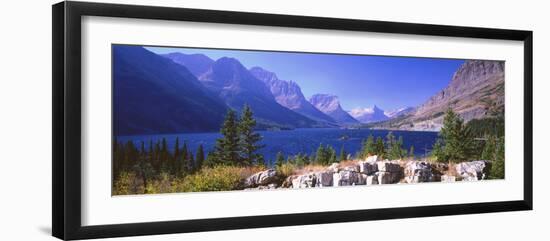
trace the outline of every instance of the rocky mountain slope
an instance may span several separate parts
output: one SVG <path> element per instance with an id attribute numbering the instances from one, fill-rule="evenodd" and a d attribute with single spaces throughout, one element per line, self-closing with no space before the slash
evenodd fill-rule
<path id="1" fill-rule="evenodd" d="M 266 84 L 278 103 L 287 108 L 316 121 L 334 125 L 335 121 L 330 117 L 319 110 L 306 100 L 299 85 L 292 81 L 280 80 L 275 73 L 266 70 L 260 67 L 254 67 L 250 69 L 251 74 Z"/>
<path id="2" fill-rule="evenodd" d="M 467 122 L 473 119 L 503 115 L 504 111 L 504 61 L 474 60 L 467 60 L 455 73 L 447 87 L 430 98 L 423 104 L 418 107 L 416 111 L 410 113 L 372 126 L 375 128 L 414 130 L 430 130 L 437 131 L 441 129 L 444 113 L 448 108 L 452 108 L 456 112 Z"/>
<path id="3" fill-rule="evenodd" d="M 388 118 L 392 118 L 399 117 L 399 116 L 408 114 L 413 112 L 417 110 L 416 109 L 415 107 L 404 107 L 397 109 L 388 111 L 384 111 L 384 113 Z"/>
<path id="4" fill-rule="evenodd" d="M 215 93 L 224 100 L 227 105 L 235 110 L 240 111 L 246 103 L 252 109 L 260 127 L 264 128 L 269 127 L 294 128 L 303 127 L 313 127 L 317 125 L 317 122 L 293 111 L 277 103 L 270 89 L 263 82 L 252 75 L 237 59 L 224 57 L 214 62 L 208 71 L 200 76 L 199 80 L 211 91 Z"/>
<path id="5" fill-rule="evenodd" d="M 208 91 L 203 86 L 184 66 L 180 65 L 138 46 L 117 46 L 113 46 L 113 114 L 113 130 L 115 135 L 170 133 L 205 131 L 218 131 L 228 107 L 217 97 Z"/>
<path id="6" fill-rule="evenodd" d="M 362 123 L 367 123 L 383 121 L 388 120 L 389 118 L 382 109 L 381 109 L 375 105 L 373 107 L 369 108 L 355 108 L 348 112 L 351 116 L 357 120 Z"/>
<path id="7" fill-rule="evenodd" d="M 312 96 L 308 101 L 319 110 L 334 119 L 337 123 L 345 125 L 349 125 L 358 124 L 359 122 L 351 116 L 345 111 L 342 108 L 339 101 L 337 96 L 333 95 L 325 94 L 317 94 Z"/>
<path id="8" fill-rule="evenodd" d="M 208 71 L 214 62 L 214 61 L 205 55 L 201 54 L 185 54 L 178 52 L 174 52 L 172 53 L 164 54 L 160 56 L 162 56 L 169 59 L 178 64 L 185 66 L 192 73 L 198 78 L 201 75 Z"/>

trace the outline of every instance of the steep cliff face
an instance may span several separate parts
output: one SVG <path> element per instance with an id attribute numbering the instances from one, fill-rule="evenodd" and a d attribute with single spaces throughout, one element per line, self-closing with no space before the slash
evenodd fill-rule
<path id="1" fill-rule="evenodd" d="M 310 98 L 309 102 L 319 110 L 329 116 L 337 122 L 344 125 L 358 124 L 359 122 L 351 116 L 345 111 L 342 108 L 339 101 L 337 96 L 325 94 L 316 94 Z"/>
<path id="2" fill-rule="evenodd" d="M 224 57 L 214 62 L 208 71 L 202 75 L 199 79 L 206 88 L 215 93 L 230 107 L 240 112 L 244 105 L 250 106 L 261 128 L 277 127 L 290 128 L 297 128 L 312 127 L 316 126 L 317 122 L 291 110 L 283 106 L 276 101 L 269 88 L 263 82 L 252 75 L 237 59 Z"/>
<path id="3" fill-rule="evenodd" d="M 254 67 L 249 70 L 256 78 L 264 82 L 269 89 L 279 104 L 287 108 L 314 120 L 324 123 L 330 124 L 335 122 L 332 118 L 317 109 L 310 103 L 306 99 L 303 94 L 299 85 L 292 81 L 280 80 L 275 73 L 266 70 L 260 67 Z"/>
<path id="4" fill-rule="evenodd" d="M 467 122 L 474 119 L 500 115 L 504 114 L 504 61 L 467 60 L 455 73 L 447 87 L 430 98 L 423 104 L 418 107 L 417 110 L 406 115 L 375 126 L 381 128 L 416 130 L 432 130 L 437 131 L 441 128 L 444 112 L 450 107 L 456 112 Z"/>
<path id="5" fill-rule="evenodd" d="M 362 123 L 368 123 L 382 121 L 389 119 L 389 118 L 382 109 L 381 109 L 375 105 L 373 107 L 369 108 L 357 108 L 352 110 L 348 112 L 351 116 L 357 120 Z"/>

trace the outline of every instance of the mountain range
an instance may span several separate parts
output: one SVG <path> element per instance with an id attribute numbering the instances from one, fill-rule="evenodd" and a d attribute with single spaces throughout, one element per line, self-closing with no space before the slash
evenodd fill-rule
<path id="1" fill-rule="evenodd" d="M 349 113 L 351 116 L 357 120 L 362 123 L 368 123 L 382 121 L 389 119 L 389 118 L 382 109 L 378 108 L 375 104 L 372 108 L 358 108 L 352 109 Z"/>
<path id="2" fill-rule="evenodd" d="M 316 121 L 310 119 L 285 107 L 278 103 L 268 87 L 265 83 L 255 77 L 237 60 L 233 58 L 224 57 L 215 61 L 207 72 L 201 75 L 199 79 L 205 87 L 220 97 L 230 108 L 240 111 L 244 105 L 249 105 L 253 111 L 260 127 L 270 127 L 274 126 L 284 128 L 290 128 L 313 127 L 317 125 Z"/>
<path id="3" fill-rule="evenodd" d="M 342 109 L 338 97 L 334 95 L 326 94 L 316 94 L 309 98 L 309 102 L 319 110 L 325 114 L 329 116 L 337 122 L 344 125 L 351 125 L 358 124 L 359 122 Z"/>
<path id="4" fill-rule="evenodd" d="M 466 122 L 472 119 L 501 115 L 504 110 L 504 63 L 496 61 L 468 60 L 455 72 L 447 87 L 434 95 L 423 104 L 417 107 L 406 107 L 389 111 L 385 111 L 375 105 L 370 108 L 357 108 L 347 111 L 343 109 L 337 96 L 329 94 L 315 94 L 307 100 L 297 82 L 278 79 L 276 74 L 261 67 L 245 68 L 238 59 L 225 57 L 214 60 L 203 54 L 170 53 L 161 55 L 156 54 L 142 47 L 115 45 L 113 49 L 113 83 L 114 130 L 115 135 L 218 131 L 226 113 L 230 109 L 240 112 L 244 105 L 249 105 L 252 109 L 260 129 L 277 128 L 297 128 L 355 126 L 367 123 L 371 128 L 414 130 L 440 130 L 444 111 L 451 106 Z"/>
<path id="5" fill-rule="evenodd" d="M 268 87 L 278 103 L 287 108 L 305 116 L 316 121 L 334 126 L 337 123 L 334 119 L 322 112 L 311 104 L 304 96 L 299 86 L 296 82 L 290 81 L 280 80 L 275 73 L 266 70 L 260 67 L 254 67 L 249 70 L 256 78 L 263 81 L 266 86 Z"/>
<path id="6" fill-rule="evenodd" d="M 195 76 L 184 67 L 158 55 L 138 46 L 113 45 L 112 49 L 113 53 L 113 105 L 113 131 L 115 135 L 127 135 L 165 133 L 210 131 L 219 129 L 228 108 L 222 100 L 211 95 L 209 91 L 199 82 Z"/>
<path id="7" fill-rule="evenodd" d="M 466 60 L 453 75 L 447 87 L 430 97 L 426 102 L 419 106 L 413 111 L 399 117 L 372 125 L 373 128 L 412 130 L 427 130 L 436 131 L 440 130 L 442 125 L 444 114 L 447 109 L 451 108 L 456 112 L 467 122 L 473 119 L 501 116 L 504 114 L 504 61 L 476 60 Z"/>

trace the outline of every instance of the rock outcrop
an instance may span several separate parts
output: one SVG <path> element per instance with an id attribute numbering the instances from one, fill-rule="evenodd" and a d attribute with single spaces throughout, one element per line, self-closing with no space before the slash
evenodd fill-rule
<path id="1" fill-rule="evenodd" d="M 474 181 L 487 179 L 489 170 L 490 170 L 490 163 L 489 161 L 481 160 L 477 160 L 479 161 L 464 162 L 457 164 L 455 167 L 457 173 L 461 178 L 462 180 L 467 181 Z"/>
<path id="2" fill-rule="evenodd" d="M 349 162 L 341 164 L 334 163 L 322 170 L 318 169 L 303 172 L 299 174 L 289 176 L 284 179 L 280 178 L 274 169 L 269 169 L 253 174 L 244 180 L 244 188 L 249 189 L 299 188 L 339 187 L 343 186 L 370 185 L 406 183 L 443 182 L 472 181 L 483 180 L 487 178 L 490 167 L 490 162 L 482 160 L 476 161 L 457 163 L 459 164 L 432 163 L 424 161 L 378 160 L 378 156 L 372 156 L 363 161 Z"/>
<path id="3" fill-rule="evenodd" d="M 252 175 L 245 179 L 244 184 L 245 188 L 251 188 L 261 186 L 265 186 L 270 184 L 274 184 L 272 183 L 277 180 L 276 170 L 272 169 L 267 169 L 267 170 L 256 173 Z"/>
<path id="4" fill-rule="evenodd" d="M 441 176 L 439 174 L 436 169 L 432 168 L 432 164 L 422 161 L 411 161 L 407 163 L 405 169 L 404 167 L 405 181 L 408 183 L 432 182 L 441 180 Z"/>

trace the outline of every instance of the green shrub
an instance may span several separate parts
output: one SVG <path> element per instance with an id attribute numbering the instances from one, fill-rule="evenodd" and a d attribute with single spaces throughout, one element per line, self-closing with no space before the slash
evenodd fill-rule
<path id="1" fill-rule="evenodd" d="M 276 167 L 276 169 L 277 175 L 283 179 L 289 176 L 293 175 L 294 172 L 297 167 L 294 164 L 290 163 L 285 163 L 281 165 Z"/>
<path id="2" fill-rule="evenodd" d="M 213 167 L 205 167 L 194 174 L 187 176 L 175 183 L 175 192 L 192 192 L 215 191 L 225 191 L 243 189 L 243 180 L 257 171 L 260 171 L 249 167 L 245 167 L 227 166 L 220 165 Z"/>

